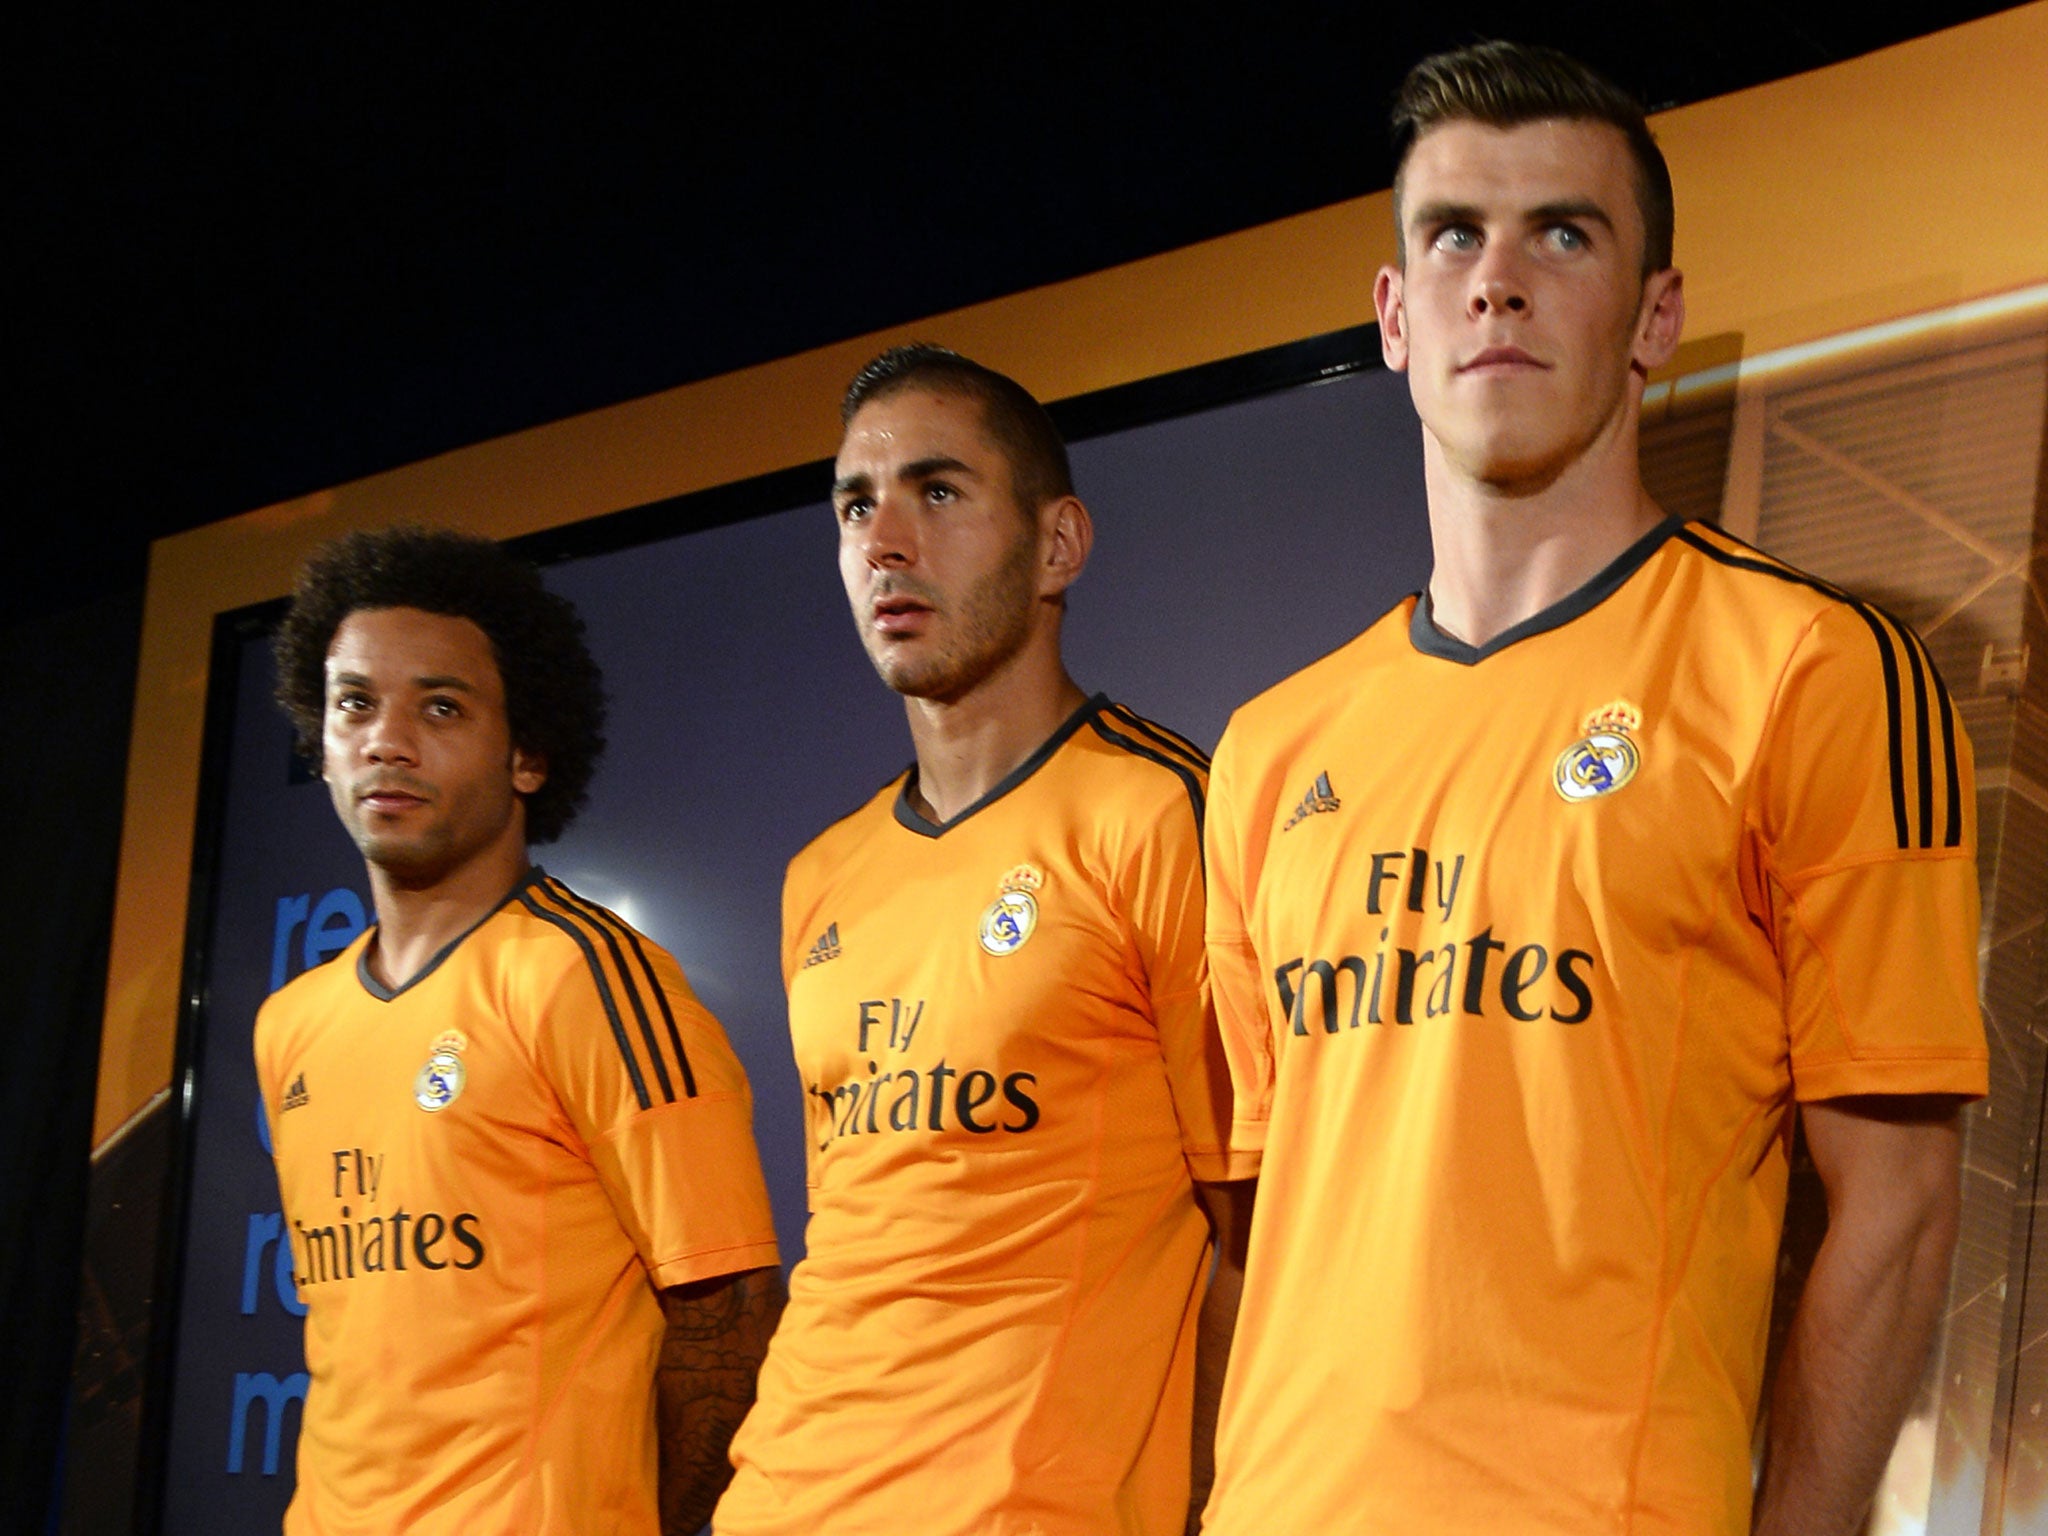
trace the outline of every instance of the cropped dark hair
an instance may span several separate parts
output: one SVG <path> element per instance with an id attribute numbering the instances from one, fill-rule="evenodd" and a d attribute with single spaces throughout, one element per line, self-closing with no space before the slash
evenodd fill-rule
<path id="1" fill-rule="evenodd" d="M 325 695 L 325 659 L 339 625 L 354 611 L 405 607 L 472 621 L 488 638 L 504 684 L 509 731 L 514 745 L 545 760 L 546 782 L 525 799 L 527 842 L 550 843 L 565 831 L 583 804 L 604 744 L 605 699 L 601 674 L 588 651 L 582 622 L 571 603 L 545 589 L 537 570 L 489 540 L 411 526 L 348 534 L 318 549 L 298 576 L 289 611 L 273 642 L 277 699 L 291 720 L 299 752 L 317 762 L 321 749 Z"/>
<path id="2" fill-rule="evenodd" d="M 1397 168 L 1394 190 L 1397 241 L 1405 242 L 1401 219 L 1403 179 L 1409 154 L 1421 135 L 1448 122 L 1471 121 L 1502 129 L 1549 118 L 1607 123 L 1624 133 L 1634 162 L 1636 195 L 1645 230 L 1644 275 L 1672 265 L 1674 215 L 1672 186 L 1668 166 L 1648 127 L 1642 105 L 1627 92 L 1591 68 L 1552 48 L 1501 41 L 1490 41 L 1426 58 L 1409 72 L 1397 94 L 1390 124 Z"/>
<path id="3" fill-rule="evenodd" d="M 1074 493 L 1067 447 L 1043 406 L 1017 382 L 948 348 L 928 343 L 914 343 L 888 349 L 863 367 L 848 386 L 840 406 L 843 427 L 866 404 L 917 384 L 964 395 L 979 403 L 987 429 L 1009 461 L 1014 494 L 1022 509 L 1029 515 L 1048 502 Z"/>

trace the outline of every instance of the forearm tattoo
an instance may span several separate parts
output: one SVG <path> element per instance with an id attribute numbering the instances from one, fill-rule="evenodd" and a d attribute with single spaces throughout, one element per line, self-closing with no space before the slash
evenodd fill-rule
<path id="1" fill-rule="evenodd" d="M 667 1323 L 656 1372 L 660 1475 L 659 1498 L 663 1536 L 694 1536 L 703 1526 L 733 1473 L 726 1449 L 754 1399 L 757 1373 L 787 1297 L 779 1268 L 765 1268 L 669 1288 L 660 1294 Z"/>

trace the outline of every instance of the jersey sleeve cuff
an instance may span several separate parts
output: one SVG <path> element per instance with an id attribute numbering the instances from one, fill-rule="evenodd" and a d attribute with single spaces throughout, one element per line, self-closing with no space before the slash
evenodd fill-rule
<path id="1" fill-rule="evenodd" d="M 1223 1183 L 1255 1178 L 1260 1171 L 1261 1153 L 1258 1149 L 1244 1150 L 1234 1146 L 1230 1149 L 1186 1153 L 1185 1157 L 1191 1178 L 1200 1183 Z"/>
<path id="2" fill-rule="evenodd" d="M 1858 1095 L 1951 1095 L 1979 1099 L 1988 1093 L 1988 1055 L 1975 1053 L 1929 1053 L 1914 1056 L 1890 1055 L 1879 1058 L 1840 1057 L 1819 1062 L 1794 1062 L 1794 1098 L 1803 1103 Z"/>
<path id="3" fill-rule="evenodd" d="M 760 1241 L 714 1249 L 669 1260 L 650 1268 L 650 1276 L 655 1286 L 661 1289 L 780 1264 L 778 1248 L 774 1239 Z"/>

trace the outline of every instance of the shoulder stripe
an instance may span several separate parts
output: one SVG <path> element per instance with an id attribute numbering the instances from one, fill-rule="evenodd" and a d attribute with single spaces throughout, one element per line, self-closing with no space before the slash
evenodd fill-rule
<path id="1" fill-rule="evenodd" d="M 1172 730 L 1137 714 L 1127 706 L 1111 703 L 1107 711 L 1121 723 L 1138 733 L 1182 755 L 1194 766 L 1206 772 L 1210 765 L 1210 758 L 1190 741 Z"/>
<path id="2" fill-rule="evenodd" d="M 1905 798 L 1901 690 L 1900 672 L 1884 624 L 1867 608 L 1857 605 L 1854 610 L 1871 630 L 1878 648 L 1887 696 L 1890 786 L 1897 846 L 1903 849 L 1910 846 Z"/>
<path id="3" fill-rule="evenodd" d="M 698 1090 L 668 995 L 659 978 L 636 930 L 608 908 L 580 896 L 561 882 L 551 877 L 547 883 L 552 892 L 566 904 L 586 913 L 595 921 L 623 936 L 638 962 L 640 972 L 659 1009 L 682 1078 L 685 1097 L 696 1097 Z"/>
<path id="4" fill-rule="evenodd" d="M 1898 640 L 1909 666 L 1913 685 L 1915 758 L 1918 765 L 1917 779 L 1918 847 L 1925 848 L 1931 846 L 1933 778 L 1931 771 L 1931 738 L 1928 684 L 1919 649 L 1899 626 Z"/>
<path id="5" fill-rule="evenodd" d="M 1961 846 L 1960 780 L 1956 742 L 1957 723 L 1953 704 L 1923 644 L 1910 628 L 1889 614 L 1827 582 L 1776 561 L 1715 530 L 1734 547 L 1724 547 L 1693 524 L 1685 526 L 1676 537 L 1723 566 L 1758 573 L 1807 588 L 1846 606 L 1869 628 L 1878 651 L 1886 694 L 1891 802 L 1897 847 L 1932 847 L 1934 832 L 1933 732 L 1935 724 L 1929 698 L 1939 701 L 1946 797 L 1942 847 Z M 1910 809 L 1907 782 L 1904 683 L 1898 652 L 1903 650 L 1913 689 L 1914 784 Z"/>
<path id="6" fill-rule="evenodd" d="M 529 891 L 521 891 L 518 901 L 535 916 L 566 933 L 582 951 L 597 987 L 598 994 L 624 1062 L 640 1109 L 651 1109 L 651 1099 L 601 962 L 592 943 L 576 924 L 566 917 L 540 905 Z"/>
<path id="7" fill-rule="evenodd" d="M 1931 666 L 1942 706 L 1946 797 L 1947 802 L 1943 847 L 1960 847 L 1962 843 L 1962 816 L 1963 812 L 1957 744 L 1961 729 L 1951 695 L 1939 675 Z"/>
<path id="8" fill-rule="evenodd" d="M 1124 735 L 1111 727 L 1097 714 L 1089 723 L 1096 734 L 1121 749 L 1164 766 L 1179 778 L 1189 798 L 1198 839 L 1203 829 L 1205 806 L 1205 791 L 1199 777 L 1193 769 L 1173 756 Z"/>
<path id="9" fill-rule="evenodd" d="M 628 965 L 616 936 L 572 901 L 564 899 L 563 888 L 551 880 L 541 889 L 561 904 L 563 917 L 579 924 L 602 940 L 630 1005 L 664 1102 L 675 1103 L 674 1087 L 637 980 Z"/>
<path id="10" fill-rule="evenodd" d="M 1944 783 L 1944 821 L 1941 847 L 1959 847 L 1962 839 L 1962 804 L 1957 740 L 1960 728 L 1952 698 L 1924 642 L 1910 627 L 1901 624 L 1897 627 L 1917 658 L 1916 666 L 1924 665 L 1934 704 L 1938 706 L 1938 717 L 1934 723 L 1941 736 Z M 1931 809 L 1923 827 L 1923 847 L 1932 845 L 1933 831 Z M 1923 770 L 1930 793 L 1932 785 L 1932 759 L 1923 758 Z"/>

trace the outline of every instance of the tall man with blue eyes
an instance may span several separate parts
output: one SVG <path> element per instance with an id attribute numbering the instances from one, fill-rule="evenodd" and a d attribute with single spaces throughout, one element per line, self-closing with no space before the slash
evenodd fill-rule
<path id="1" fill-rule="evenodd" d="M 1751 1447 L 1795 1112 L 1826 1191 L 1830 1222 L 1777 1373 L 1754 1529 L 1779 1536 L 1856 1531 L 1922 1367 L 1956 1236 L 1959 1101 L 1985 1091 L 1987 1057 L 1977 1010 L 1973 794 L 1968 740 L 1918 638 L 1884 613 L 1707 527 L 1666 519 L 1642 486 L 1636 437 L 1646 376 L 1673 358 L 1684 313 L 1667 171 L 1637 106 L 1605 79 L 1551 51 L 1491 43 L 1424 61 L 1395 107 L 1397 264 L 1379 272 L 1374 296 L 1388 366 L 1406 372 L 1421 423 L 1434 567 L 1429 584 L 1348 645 L 1239 710 L 1217 749 L 1208 824 L 1209 946 L 1216 1005 L 1237 1092 L 1232 1146 L 1264 1157 L 1205 1530 L 1220 1536 L 1428 1531 L 1443 1536 L 1738 1536 L 1752 1529 Z"/>
<path id="2" fill-rule="evenodd" d="M 322 549 L 303 571 L 277 642 L 278 695 L 365 861 L 378 921 L 347 950 L 269 998 L 256 1023 L 256 1059 L 305 1319 L 309 1375 L 287 1536 L 505 1532 L 687 1536 L 698 1531 L 730 1474 L 724 1451 L 746 1408 L 783 1292 L 745 1077 L 723 1034 L 665 950 L 530 863 L 528 848 L 559 837 L 581 806 L 603 743 L 604 692 L 578 617 L 531 569 L 483 539 L 401 528 L 350 536 Z"/>
<path id="3" fill-rule="evenodd" d="M 1038 403 L 1010 379 L 939 347 L 886 352 L 861 371 L 846 394 L 834 492 L 841 574 L 860 636 L 882 680 L 905 699 L 915 764 L 798 854 L 784 884 L 783 958 L 794 1052 L 807 1095 L 809 1237 L 751 1414 L 732 1448 L 737 1474 L 714 1518 L 718 1536 L 1180 1536 L 1207 1486 L 1214 1394 L 1227 1348 L 1250 1154 L 1227 1153 L 1227 1071 L 1213 1027 L 1203 966 L 1200 832 L 1207 759 L 1177 736 L 1074 684 L 1060 656 L 1065 594 L 1085 565 L 1093 533 L 1057 432 Z M 1205 1291 L 1212 1242 L 1225 1257 Z"/>

